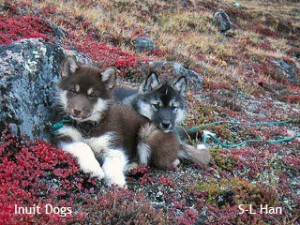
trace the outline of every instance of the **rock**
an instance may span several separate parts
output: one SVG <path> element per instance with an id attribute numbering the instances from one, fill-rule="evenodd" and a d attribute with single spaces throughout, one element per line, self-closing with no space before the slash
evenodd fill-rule
<path id="1" fill-rule="evenodd" d="M 168 61 L 155 61 L 157 62 L 141 63 L 139 64 L 142 66 L 142 70 L 145 74 L 149 74 L 151 70 L 152 71 L 156 72 L 160 77 L 164 77 L 175 78 L 181 76 L 186 76 L 191 87 L 196 91 L 203 86 L 203 78 L 201 74 L 195 72 L 195 71 L 188 69 L 184 67 L 180 64 L 176 62 Z"/>
<path id="2" fill-rule="evenodd" d="M 300 79 L 297 66 L 292 62 L 288 62 L 285 60 L 274 60 L 273 62 L 278 66 L 278 70 L 281 77 L 282 75 L 282 80 L 288 80 L 291 84 L 296 85 L 300 85 Z"/>
<path id="3" fill-rule="evenodd" d="M 225 190 L 221 192 L 218 196 L 216 200 L 217 200 L 217 203 L 219 207 L 223 206 L 227 204 L 231 205 L 232 207 L 234 204 L 234 192 L 232 190 L 228 189 L 229 190 Z"/>
<path id="4" fill-rule="evenodd" d="M 182 6 L 186 7 L 192 4 L 191 3 L 190 1 L 182 0 Z"/>
<path id="5" fill-rule="evenodd" d="M 12 131 L 17 135 L 26 135 L 30 138 L 48 139 L 50 132 L 53 114 L 53 110 L 59 77 L 59 72 L 61 63 L 64 58 L 64 51 L 59 45 L 45 42 L 40 39 L 27 39 L 7 45 L 0 45 L 0 94 L 0 132 L 2 132 L 8 124 L 12 127 Z"/>
<path id="6" fill-rule="evenodd" d="M 185 8 L 187 5 L 187 1 L 183 0 L 182 0 L 182 4 Z"/>
<path id="7" fill-rule="evenodd" d="M 238 2 L 236 1 L 235 0 L 234 5 L 236 8 L 240 8 L 241 6 L 242 5 Z"/>
<path id="8" fill-rule="evenodd" d="M 54 37 L 58 40 L 61 40 L 62 39 L 69 34 L 68 32 L 63 29 L 59 27 L 55 24 L 50 21 L 47 21 L 47 22 L 51 28 L 53 32 Z"/>
<path id="9" fill-rule="evenodd" d="M 276 29 L 280 32 L 288 34 L 293 32 L 294 30 L 294 28 L 292 22 L 288 20 L 282 19 L 281 18 L 278 22 Z"/>
<path id="10" fill-rule="evenodd" d="M 159 201 L 163 201 L 164 195 L 160 190 L 156 195 L 156 199 Z"/>
<path id="11" fill-rule="evenodd" d="M 150 38 L 146 37 L 139 37 L 135 42 L 135 47 L 139 53 L 144 52 L 150 52 L 156 48 L 156 45 L 155 44 Z"/>
<path id="12" fill-rule="evenodd" d="M 213 21 L 214 23 L 218 28 L 220 32 L 224 33 L 229 30 L 233 27 L 229 17 L 222 9 L 218 9 L 216 13 L 214 14 Z"/>

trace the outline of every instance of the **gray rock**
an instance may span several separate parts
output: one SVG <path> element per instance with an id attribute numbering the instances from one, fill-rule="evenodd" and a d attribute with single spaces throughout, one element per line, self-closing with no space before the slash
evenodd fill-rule
<path id="1" fill-rule="evenodd" d="M 156 195 L 156 199 L 159 201 L 163 201 L 164 195 L 160 190 Z"/>
<path id="2" fill-rule="evenodd" d="M 230 19 L 228 15 L 222 9 L 218 9 L 216 13 L 214 14 L 213 21 L 214 23 L 218 28 L 220 32 L 224 33 L 229 30 L 233 27 Z"/>
<path id="3" fill-rule="evenodd" d="M 156 47 L 155 43 L 149 38 L 147 37 L 139 37 L 135 42 L 135 44 L 134 44 L 137 50 L 137 52 L 141 53 L 142 52 L 149 52 L 155 49 Z"/>
<path id="4" fill-rule="evenodd" d="M 53 119 L 53 110 L 55 102 L 55 98 L 57 93 L 57 85 L 59 78 L 59 72 L 61 63 L 65 56 L 65 51 L 59 45 L 45 42 L 40 39 L 26 39 L 26 40 L 15 42 L 9 45 L 0 45 L 0 109 L 0 133 L 9 124 L 12 128 L 12 132 L 18 135 L 26 135 L 30 138 L 48 139 Z"/>
<path id="5" fill-rule="evenodd" d="M 241 6 L 242 5 L 238 2 L 236 1 L 235 0 L 234 5 L 236 8 L 240 8 Z"/>
<path id="6" fill-rule="evenodd" d="M 25 134 L 32 138 L 46 138 L 51 122 L 51 108 L 53 108 L 54 98 L 59 75 L 58 77 L 59 68 L 64 56 L 63 51 L 60 47 L 54 44 L 44 42 L 38 39 L 28 39 L 8 45 L 0 45 L 0 66 L 1 70 L 0 75 L 0 90 L 1 94 L 0 101 L 0 132 L 9 124 L 13 127 L 12 131 L 18 135 Z"/>
<path id="7" fill-rule="evenodd" d="M 299 75 L 297 66 L 293 63 L 288 63 L 287 61 L 283 60 L 276 60 L 274 61 L 273 61 L 278 67 L 279 74 L 282 76 L 283 80 L 288 80 L 291 84 L 296 85 L 300 85 L 300 77 Z"/>

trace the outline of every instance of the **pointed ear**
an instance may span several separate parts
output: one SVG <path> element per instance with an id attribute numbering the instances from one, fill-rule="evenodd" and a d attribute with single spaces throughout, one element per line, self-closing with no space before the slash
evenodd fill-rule
<path id="1" fill-rule="evenodd" d="M 106 84 L 107 89 L 110 90 L 115 86 L 116 80 L 116 76 L 117 70 L 115 68 L 111 67 L 108 68 L 103 72 L 101 74 L 102 81 Z"/>
<path id="2" fill-rule="evenodd" d="M 146 79 L 141 86 L 140 90 L 143 92 L 147 92 L 151 91 L 156 88 L 160 85 L 160 80 L 159 82 L 158 75 L 154 72 L 150 72 L 150 73 L 147 77 Z"/>
<path id="3" fill-rule="evenodd" d="M 175 90 L 183 96 L 186 96 L 187 84 L 187 78 L 184 76 L 179 77 L 174 83 L 173 86 Z"/>
<path id="4" fill-rule="evenodd" d="M 79 67 L 78 63 L 76 61 L 73 57 L 69 56 L 64 60 L 64 61 L 62 65 L 62 66 L 60 74 L 62 78 L 66 78 L 75 73 L 76 71 Z"/>

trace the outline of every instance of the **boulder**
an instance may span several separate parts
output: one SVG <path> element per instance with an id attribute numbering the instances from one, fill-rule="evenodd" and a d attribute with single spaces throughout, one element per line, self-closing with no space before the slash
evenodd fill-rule
<path id="1" fill-rule="evenodd" d="M 294 28 L 292 22 L 288 20 L 284 19 L 280 19 L 278 22 L 277 26 L 276 28 L 278 32 L 279 30 L 279 32 L 287 34 L 292 33 L 294 32 Z"/>
<path id="2" fill-rule="evenodd" d="M 224 10 L 220 9 L 219 8 L 215 14 L 214 13 L 213 21 L 214 23 L 218 28 L 220 32 L 225 33 L 233 27 L 233 26 L 229 17 L 225 12 Z"/>
<path id="3" fill-rule="evenodd" d="M 46 138 L 51 124 L 51 109 L 53 106 L 57 83 L 59 78 L 59 68 L 64 56 L 63 51 L 60 47 L 54 44 L 44 42 L 38 39 L 29 39 L 17 42 L 8 45 L 0 45 L 0 66 L 1 70 L 0 77 L 0 90 L 1 94 L 0 99 L 0 131 L 2 132 L 7 125 L 11 125 L 13 132 L 18 135 L 27 135 L 31 138 Z"/>
<path id="4" fill-rule="evenodd" d="M 32 139 L 48 139 L 53 118 L 53 110 L 55 102 L 55 98 L 57 93 L 57 84 L 59 80 L 59 72 L 61 63 L 65 56 L 65 51 L 58 45 L 51 43 L 47 43 L 40 39 L 26 39 L 7 45 L 0 45 L 0 110 L 0 133 L 10 124 L 13 133 L 17 135 L 25 135 Z"/>
<path id="5" fill-rule="evenodd" d="M 155 44 L 150 38 L 146 37 L 140 37 L 135 41 L 134 45 L 137 51 L 137 52 L 141 53 L 142 52 L 150 52 L 156 48 L 156 45 Z"/>
<path id="6" fill-rule="evenodd" d="M 278 70 L 280 77 L 281 75 L 282 80 L 288 80 L 291 84 L 296 85 L 300 85 L 300 78 L 297 66 L 293 62 L 289 62 L 285 60 L 281 59 L 282 60 L 274 60 L 273 63 L 274 63 L 278 66 Z"/>

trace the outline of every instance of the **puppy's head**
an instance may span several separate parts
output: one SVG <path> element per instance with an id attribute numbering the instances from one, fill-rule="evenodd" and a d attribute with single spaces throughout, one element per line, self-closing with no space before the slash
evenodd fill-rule
<path id="1" fill-rule="evenodd" d="M 98 68 L 93 66 L 81 65 L 72 57 L 67 57 L 62 65 L 61 72 L 61 80 L 59 84 L 59 98 L 62 106 L 67 115 L 80 122 L 89 121 L 99 121 L 107 108 L 111 100 L 110 93 L 115 84 L 116 76 L 116 70 L 113 68 L 108 68 L 103 72 Z"/>
<path id="2" fill-rule="evenodd" d="M 181 122 L 185 119 L 186 111 L 186 100 L 187 80 L 185 76 L 182 76 L 177 79 L 172 81 L 170 80 L 160 81 L 156 73 L 151 72 L 141 86 L 139 94 L 136 101 L 134 105 L 135 110 L 140 114 L 146 117 L 157 125 L 157 127 L 167 133 L 173 131 L 177 124 Z"/>

